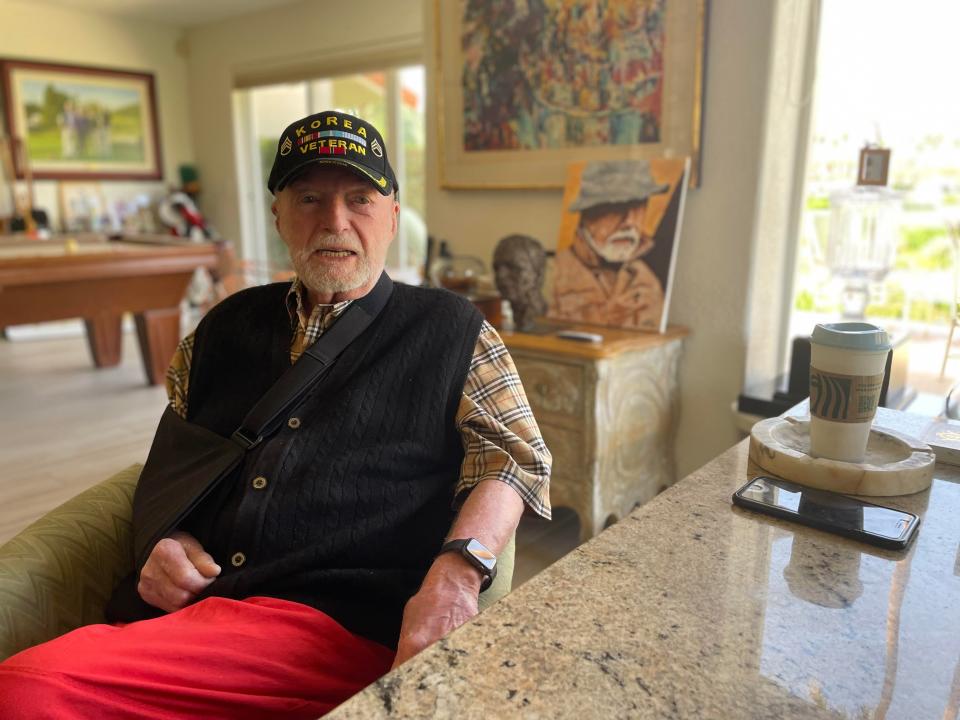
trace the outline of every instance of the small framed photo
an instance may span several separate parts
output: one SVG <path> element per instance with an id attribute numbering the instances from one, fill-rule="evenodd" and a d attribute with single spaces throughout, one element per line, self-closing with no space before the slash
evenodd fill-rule
<path id="1" fill-rule="evenodd" d="M 102 189 L 99 182 L 64 182 L 59 182 L 59 208 L 62 231 L 66 233 L 83 232 L 88 232 L 101 229 L 102 220 L 106 213 L 107 205 Z"/>
<path id="2" fill-rule="evenodd" d="M 857 185 L 886 186 L 888 181 L 888 175 L 891 151 L 887 149 L 873 148 L 866 147 L 861 150 L 860 155 Z"/>

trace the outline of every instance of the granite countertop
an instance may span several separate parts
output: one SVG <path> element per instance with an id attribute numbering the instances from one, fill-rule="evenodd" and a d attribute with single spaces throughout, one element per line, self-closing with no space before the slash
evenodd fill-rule
<path id="1" fill-rule="evenodd" d="M 919 494 L 875 500 L 920 514 L 923 520 L 916 540 L 908 551 L 888 551 L 733 507 L 729 498 L 757 469 L 748 466 L 747 441 L 743 441 L 559 561 L 473 620 L 333 711 L 328 718 L 415 717 L 499 718 L 956 718 L 960 707 L 960 468 L 938 463 L 932 488 Z M 882 408 L 876 422 L 912 434 L 922 431 L 923 420 Z"/>

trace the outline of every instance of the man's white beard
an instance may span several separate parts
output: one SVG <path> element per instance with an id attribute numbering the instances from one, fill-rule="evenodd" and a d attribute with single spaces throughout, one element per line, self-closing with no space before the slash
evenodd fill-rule
<path id="1" fill-rule="evenodd" d="M 598 246 L 592 235 L 586 227 L 581 227 L 580 231 L 590 248 L 605 261 L 612 263 L 622 263 L 630 260 L 642 253 L 639 252 L 642 238 L 640 232 L 635 228 L 619 230 L 610 235 L 602 248 Z M 630 242 L 621 242 L 625 240 Z"/>
<path id="2" fill-rule="evenodd" d="M 299 278 L 309 290 L 321 294 L 325 294 L 345 292 L 362 287 L 369 282 L 371 274 L 369 259 L 363 251 L 362 247 L 356 237 L 346 235 L 331 235 L 315 238 L 309 245 L 295 254 L 291 252 L 291 261 Z M 345 274 L 320 262 L 311 261 L 311 257 L 317 250 L 329 247 L 348 249 L 355 252 L 355 269 Z"/>

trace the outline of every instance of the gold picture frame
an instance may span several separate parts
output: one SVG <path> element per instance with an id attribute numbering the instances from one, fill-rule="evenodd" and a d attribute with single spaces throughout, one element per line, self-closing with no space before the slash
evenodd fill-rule
<path id="1" fill-rule="evenodd" d="M 7 131 L 24 149 L 15 159 L 17 176 L 38 179 L 100 180 L 157 180 L 163 178 L 153 75 L 141 72 L 13 60 L 0 60 Z"/>
<path id="2" fill-rule="evenodd" d="M 598 55 L 597 28 L 570 28 L 570 17 L 584 17 L 578 10 L 595 4 L 597 0 L 563 0 L 537 18 L 515 16 L 530 12 L 531 5 L 491 3 L 478 0 L 436 0 L 434 7 L 439 176 L 443 189 L 541 189 L 563 188 L 569 163 L 597 160 L 691 157 L 690 187 L 699 186 L 705 41 L 708 0 L 643 0 L 620 6 L 645 17 L 614 18 L 643 37 L 624 39 L 623 26 L 605 48 L 608 55 L 622 58 L 613 64 Z M 559 38 L 580 38 L 556 48 Z M 508 7 L 513 7 L 514 17 L 505 17 Z"/>

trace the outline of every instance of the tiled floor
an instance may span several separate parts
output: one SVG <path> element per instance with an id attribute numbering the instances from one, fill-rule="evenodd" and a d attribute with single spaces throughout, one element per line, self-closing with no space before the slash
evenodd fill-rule
<path id="1" fill-rule="evenodd" d="M 948 358 L 942 378 L 940 372 L 946 348 L 947 329 L 942 327 L 920 328 L 913 332 L 910 344 L 908 385 L 917 391 L 917 397 L 906 410 L 914 413 L 933 416 L 942 413 L 944 405 L 944 400 L 952 387 L 960 381 L 960 329 L 955 334 L 951 354 Z"/>
<path id="2" fill-rule="evenodd" d="M 517 532 L 517 548 L 515 564 L 513 586 L 518 586 L 575 548 L 579 543 L 579 521 L 575 513 L 567 508 L 554 508 L 552 521 L 547 521 L 537 517 L 523 517 Z"/>

